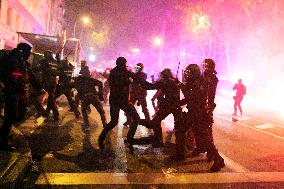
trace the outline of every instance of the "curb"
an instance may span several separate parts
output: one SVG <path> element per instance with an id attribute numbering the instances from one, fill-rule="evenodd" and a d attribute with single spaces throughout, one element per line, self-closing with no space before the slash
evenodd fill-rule
<path id="1" fill-rule="evenodd" d="M 31 166 L 32 162 L 31 150 L 26 140 L 24 135 L 16 128 L 12 127 L 11 131 L 12 137 L 12 141 L 18 144 L 16 153 L 6 153 L 7 155 L 7 159 L 13 159 L 7 165 L 1 173 L 0 176 L 0 189 L 5 188 L 9 189 L 20 188 L 19 186 L 26 175 Z M 12 157 L 14 158 L 10 158 L 10 156 Z"/>

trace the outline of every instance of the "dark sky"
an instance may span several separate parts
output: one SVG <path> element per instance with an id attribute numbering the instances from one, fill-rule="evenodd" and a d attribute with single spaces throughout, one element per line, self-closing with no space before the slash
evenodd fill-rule
<path id="1" fill-rule="evenodd" d="M 282 37 L 284 25 L 284 0 L 276 0 L 272 1 L 268 0 L 66 0 L 66 22 L 69 27 L 69 37 L 72 37 L 72 33 L 75 20 L 79 20 L 80 16 L 89 15 L 92 19 L 92 26 L 84 27 L 78 23 L 76 37 L 82 32 L 81 37 L 86 56 L 88 57 L 90 46 L 94 47 L 94 51 L 97 56 L 96 64 L 104 61 L 113 60 L 120 56 L 129 53 L 130 49 L 136 47 L 142 50 L 139 57 L 130 56 L 126 58 L 133 63 L 137 63 L 137 61 L 148 62 L 149 67 L 154 68 L 162 60 L 164 66 L 169 66 L 175 70 L 180 59 L 184 67 L 187 63 L 200 63 L 205 58 L 211 57 L 219 62 L 218 66 L 220 70 L 228 71 L 229 63 L 239 68 L 240 62 L 247 68 L 247 61 L 257 56 L 252 54 L 245 58 L 243 54 L 245 54 L 253 49 L 259 53 L 271 51 L 274 52 L 282 48 L 284 38 Z M 195 14 L 207 16 L 209 25 L 195 33 L 193 31 L 194 25 L 193 16 Z M 161 50 L 153 47 L 152 40 L 154 36 L 160 36 L 164 38 L 164 44 Z M 185 52 L 184 57 L 179 54 Z M 229 51 L 225 50 L 229 46 Z"/>
<path id="2" fill-rule="evenodd" d="M 176 7 L 177 4 L 183 2 L 180 0 L 106 0 L 75 0 L 77 1 L 66 0 L 66 20 L 69 25 L 69 34 L 72 35 L 73 28 L 76 17 L 80 18 L 80 16 L 89 15 L 92 19 L 93 26 L 88 28 L 84 28 L 83 33 L 84 37 L 82 38 L 83 46 L 87 49 L 88 46 L 95 46 L 97 51 L 107 56 L 115 56 L 119 53 L 126 51 L 130 48 L 135 47 L 148 49 L 151 44 L 152 36 L 162 35 L 167 27 L 169 32 L 171 32 L 171 27 L 174 32 L 175 25 L 171 22 L 176 22 L 174 19 L 178 13 Z M 102 46 L 98 47 L 96 46 L 96 42 L 89 37 L 91 32 L 105 32 L 107 29 L 107 34 L 108 42 Z M 82 26 L 77 26 L 78 30 Z"/>

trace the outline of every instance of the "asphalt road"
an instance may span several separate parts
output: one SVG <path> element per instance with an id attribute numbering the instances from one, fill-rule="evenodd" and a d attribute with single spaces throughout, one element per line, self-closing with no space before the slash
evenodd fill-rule
<path id="1" fill-rule="evenodd" d="M 82 128 L 82 119 L 76 119 L 73 113 L 68 111 L 69 108 L 66 103 L 60 103 L 60 121 L 57 123 L 49 119 L 40 124 L 35 123 L 35 119 L 32 117 L 22 125 L 20 129 L 26 136 L 29 142 L 32 152 L 34 162 L 33 167 L 27 179 L 26 183 L 35 182 L 39 175 L 46 173 L 143 173 L 156 174 L 201 173 L 206 174 L 213 162 L 206 162 L 206 158 L 202 155 L 196 158 L 189 158 L 184 162 L 174 162 L 169 160 L 169 156 L 174 154 L 174 135 L 171 139 L 171 143 L 165 145 L 164 149 L 154 149 L 149 145 L 135 146 L 133 155 L 125 145 L 123 141 L 126 136 L 128 129 L 121 124 L 126 120 L 122 111 L 120 114 L 120 120 L 118 125 L 111 133 L 107 139 L 107 152 L 101 156 L 98 148 L 97 139 L 102 129 L 99 115 L 93 107 L 90 115 L 90 130 L 87 131 Z M 225 160 L 226 167 L 219 172 L 224 173 L 253 173 L 270 174 L 266 172 L 282 172 L 284 169 L 284 142 L 284 124 L 279 117 L 273 119 L 273 114 L 270 116 L 266 113 L 259 111 L 246 112 L 242 117 L 237 117 L 238 121 L 232 121 L 230 101 L 219 97 L 217 100 L 217 107 L 215 111 L 214 136 L 215 143 L 219 151 Z M 173 127 L 173 120 L 170 115 L 163 123 L 164 133 L 164 138 L 168 136 L 167 130 Z M 140 126 L 139 126 L 135 137 L 148 136 L 152 131 Z M 104 106 L 108 120 L 109 120 L 109 106 Z M 140 114 L 142 110 L 138 107 Z"/>

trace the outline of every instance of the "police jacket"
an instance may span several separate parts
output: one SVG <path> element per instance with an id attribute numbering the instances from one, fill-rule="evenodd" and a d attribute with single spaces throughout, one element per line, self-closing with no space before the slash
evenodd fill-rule
<path id="1" fill-rule="evenodd" d="M 218 81 L 219 81 L 216 75 L 216 73 L 211 73 L 205 72 L 203 76 L 205 92 L 206 96 L 206 100 L 207 106 L 209 112 L 213 112 L 216 106 L 215 101 L 214 103 L 215 99 L 216 92 Z"/>
<path id="2" fill-rule="evenodd" d="M 74 66 L 67 61 L 66 60 L 62 60 L 64 61 L 61 61 L 61 63 L 59 67 L 59 85 L 63 86 L 62 87 L 66 86 L 67 87 L 71 86 L 71 82 L 72 76 L 74 70 Z"/>
<path id="3" fill-rule="evenodd" d="M 54 59 L 44 58 L 41 62 L 42 81 L 44 88 L 48 90 L 53 89 L 56 85 L 56 76 L 58 76 L 59 75 L 58 64 Z"/>
<path id="4" fill-rule="evenodd" d="M 117 67 L 113 68 L 110 72 L 109 79 L 110 92 L 109 101 L 110 104 L 123 105 L 128 103 L 129 101 L 129 85 L 131 84 L 133 77 L 133 73 L 129 71 L 124 67 L 115 66 Z"/>
<path id="5" fill-rule="evenodd" d="M 176 105 L 180 100 L 180 92 L 179 83 L 178 79 L 172 78 L 162 78 L 153 84 L 146 81 L 145 83 L 144 81 L 144 86 L 149 90 L 154 89 L 161 90 L 161 91 L 164 96 L 163 100 L 162 98 L 161 100 L 161 104 Z"/>
<path id="6" fill-rule="evenodd" d="M 183 84 L 181 84 L 181 89 L 183 93 L 185 98 L 182 100 L 183 104 L 186 104 L 189 113 L 193 113 L 198 116 L 206 111 L 206 91 L 204 85 L 204 81 L 202 77 L 200 77 L 198 78 L 192 79 L 192 80 Z"/>
<path id="7" fill-rule="evenodd" d="M 139 83 L 141 82 L 145 82 L 147 78 L 147 74 L 143 72 L 138 72 L 134 74 L 134 78 L 135 78 L 131 88 L 131 96 L 140 97 L 146 97 L 147 95 L 147 90 Z"/>
<path id="8" fill-rule="evenodd" d="M 41 65 L 43 78 L 50 79 L 48 80 L 54 79 L 59 75 L 58 64 L 54 59 L 45 58 L 41 61 Z"/>
<path id="9" fill-rule="evenodd" d="M 12 95 L 26 92 L 26 85 L 30 82 L 34 88 L 42 89 L 40 84 L 36 79 L 35 77 L 29 69 L 30 65 L 27 61 L 23 60 L 21 54 L 17 49 L 13 49 L 13 50 L 3 57 L 1 58 L 0 63 L 0 80 L 4 83 L 5 89 L 4 87 L 4 92 L 7 94 Z"/>
<path id="10" fill-rule="evenodd" d="M 83 99 L 86 97 L 91 96 L 97 95 L 101 97 L 103 93 L 103 86 L 102 82 L 96 79 L 89 77 L 83 76 L 79 76 L 78 78 L 77 76 L 75 83 L 75 87 L 78 92 L 80 98 Z M 97 88 L 98 86 L 98 92 L 97 90 L 96 86 Z"/>

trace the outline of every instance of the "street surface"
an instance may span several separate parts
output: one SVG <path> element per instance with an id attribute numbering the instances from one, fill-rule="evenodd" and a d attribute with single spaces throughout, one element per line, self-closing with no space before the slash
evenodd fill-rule
<path id="1" fill-rule="evenodd" d="M 268 178 L 277 179 L 271 175 L 277 174 L 282 176 L 284 171 L 284 121 L 278 117 L 274 119 L 273 115 L 269 115 L 263 116 L 263 112 L 259 111 L 255 111 L 249 112 L 252 108 L 245 110 L 245 102 L 244 105 L 245 114 L 241 117 L 236 117 L 239 121 L 232 121 L 233 102 L 227 99 L 221 97 L 217 97 L 217 107 L 215 111 L 214 136 L 215 143 L 221 155 L 224 157 L 226 166 L 218 173 L 207 173 L 212 163 L 207 161 L 204 155 L 194 158 L 188 158 L 183 162 L 172 162 L 169 157 L 174 154 L 174 135 L 169 139 L 167 130 L 172 130 L 173 126 L 173 119 L 170 115 L 163 123 L 164 137 L 164 141 L 170 140 L 163 149 L 154 149 L 149 145 L 134 146 L 134 151 L 132 155 L 123 142 L 127 134 L 128 128 L 123 126 L 125 119 L 124 113 L 120 112 L 120 120 L 118 125 L 111 133 L 107 139 L 106 152 L 100 155 L 97 140 L 102 128 L 102 126 L 99 115 L 93 107 L 90 116 L 90 126 L 89 130 L 83 130 L 82 126 L 83 122 L 82 119 L 77 120 L 72 112 L 67 111 L 69 108 L 64 98 L 59 102 L 60 120 L 57 124 L 50 119 L 40 124 L 35 123 L 35 119 L 32 117 L 28 120 L 19 128 L 26 136 L 31 148 L 34 163 L 32 169 L 25 182 L 28 185 L 41 182 L 53 177 L 57 178 L 59 173 L 64 178 L 64 173 L 69 174 L 68 178 L 77 178 L 77 181 L 84 182 L 84 177 L 93 177 L 90 175 L 87 176 L 83 174 L 97 174 L 97 178 L 102 177 L 112 178 L 114 175 L 121 176 L 120 174 L 148 174 L 154 177 L 169 176 L 184 173 L 188 173 L 208 178 L 206 182 L 218 182 L 216 178 L 212 175 L 235 173 L 253 174 L 250 178 L 254 178 L 261 182 Z M 140 126 L 139 126 L 135 137 L 148 136 L 152 131 Z M 236 180 L 231 180 L 226 176 L 227 182 L 249 182 L 246 177 L 237 176 L 232 176 Z M 109 106 L 105 104 L 104 108 L 109 122 Z M 155 183 L 156 181 L 153 177 L 149 182 Z M 141 108 L 137 107 L 142 118 Z M 279 181 L 283 182 L 283 176 Z M 101 176 L 107 173 L 110 175 Z"/>

